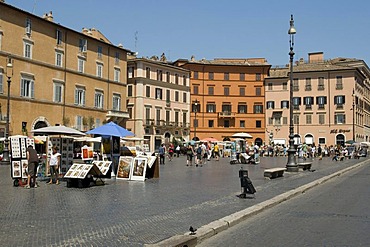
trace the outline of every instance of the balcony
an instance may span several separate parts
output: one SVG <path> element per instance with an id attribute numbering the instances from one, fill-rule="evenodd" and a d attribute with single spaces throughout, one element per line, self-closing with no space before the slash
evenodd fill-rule
<path id="1" fill-rule="evenodd" d="M 234 113 L 227 111 L 222 111 L 224 112 L 219 112 L 218 115 L 220 118 L 235 118 L 235 113 Z"/>
<path id="2" fill-rule="evenodd" d="M 325 110 L 325 105 L 323 104 L 319 104 L 318 106 L 318 110 Z"/>
<path id="3" fill-rule="evenodd" d="M 342 90 L 343 88 L 343 84 L 336 84 L 336 89 L 338 90 Z"/>
<path id="4" fill-rule="evenodd" d="M 337 104 L 336 106 L 336 110 L 337 109 L 341 110 L 344 109 L 343 104 Z"/>
<path id="5" fill-rule="evenodd" d="M 300 106 L 298 105 L 293 105 L 293 110 L 300 110 Z"/>
<path id="6" fill-rule="evenodd" d="M 305 105 L 305 109 L 308 110 L 312 110 L 312 105 Z"/>
<path id="7" fill-rule="evenodd" d="M 325 90 L 325 89 L 324 85 L 318 85 L 318 91 L 322 91 Z"/>
<path id="8" fill-rule="evenodd" d="M 311 85 L 306 85 L 305 87 L 305 91 L 311 91 L 312 89 Z"/>

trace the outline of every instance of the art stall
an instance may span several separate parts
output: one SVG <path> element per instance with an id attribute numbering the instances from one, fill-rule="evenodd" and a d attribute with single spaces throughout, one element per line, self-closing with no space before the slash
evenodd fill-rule
<path id="1" fill-rule="evenodd" d="M 118 171 L 116 178 L 118 179 L 138 181 L 145 181 L 146 178 L 152 178 L 159 177 L 159 172 L 157 158 L 156 156 L 121 156 L 119 160 Z"/>
<path id="2" fill-rule="evenodd" d="M 20 136 L 11 136 L 9 137 L 10 143 L 10 149 L 11 175 L 13 180 L 14 180 L 13 184 L 16 188 L 20 185 L 24 185 L 23 180 L 28 178 L 27 177 L 28 162 L 27 159 L 27 147 L 30 145 L 34 147 L 35 147 L 34 139 L 32 138 L 28 138 L 27 136 L 23 136 L 19 135 Z"/>

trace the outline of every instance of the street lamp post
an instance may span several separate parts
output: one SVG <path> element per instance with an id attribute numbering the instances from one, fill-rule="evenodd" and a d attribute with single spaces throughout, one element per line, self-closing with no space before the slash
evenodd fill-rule
<path id="1" fill-rule="evenodd" d="M 4 143 L 3 154 L 2 165 L 10 165 L 9 146 L 9 122 L 10 102 L 10 88 L 11 80 L 13 73 L 13 67 L 12 60 L 9 56 L 7 59 L 7 80 L 8 86 L 7 91 L 8 89 L 7 96 L 7 104 L 6 121 L 5 138 Z"/>
<path id="2" fill-rule="evenodd" d="M 289 127 L 289 149 L 287 150 L 288 154 L 288 159 L 286 167 L 288 172 L 298 172 L 298 166 L 296 162 L 296 156 L 295 158 L 296 150 L 294 144 L 294 139 L 293 106 L 293 62 L 294 54 L 295 54 L 293 50 L 294 44 L 294 35 L 296 34 L 296 30 L 294 26 L 294 24 L 293 15 L 291 15 L 290 23 L 290 27 L 288 31 L 290 38 L 289 42 L 290 46 L 290 50 L 289 54 L 290 58 L 290 95 L 289 116 L 290 120 Z"/>
<path id="3" fill-rule="evenodd" d="M 194 105 L 195 106 L 194 113 L 195 113 L 194 128 L 194 140 L 196 140 L 196 136 L 197 136 L 196 134 L 197 120 L 198 102 L 196 99 Z"/>

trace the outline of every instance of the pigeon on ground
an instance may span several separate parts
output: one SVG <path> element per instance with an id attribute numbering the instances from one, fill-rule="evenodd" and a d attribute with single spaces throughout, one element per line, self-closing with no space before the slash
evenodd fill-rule
<path id="1" fill-rule="evenodd" d="M 197 230 L 198 229 L 196 229 L 191 226 L 190 225 L 189 231 L 191 232 L 190 235 L 195 235 Z"/>

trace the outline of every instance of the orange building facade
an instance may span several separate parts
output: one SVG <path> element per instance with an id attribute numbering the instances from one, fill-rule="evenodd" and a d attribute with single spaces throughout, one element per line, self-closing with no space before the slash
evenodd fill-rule
<path id="1" fill-rule="evenodd" d="M 193 57 L 190 61 L 186 60 L 177 60 L 175 64 L 191 71 L 190 83 L 191 97 L 191 113 L 190 117 L 191 135 L 190 139 L 198 139 L 200 140 L 211 137 L 215 138 L 220 141 L 230 139 L 233 134 L 240 132 L 245 132 L 251 134 L 254 139 L 249 140 L 249 144 L 256 143 L 261 144 L 265 142 L 264 91 L 264 80 L 267 76 L 271 66 L 266 62 L 265 58 L 246 59 L 222 59 L 206 60 L 204 59 L 197 61 Z"/>

